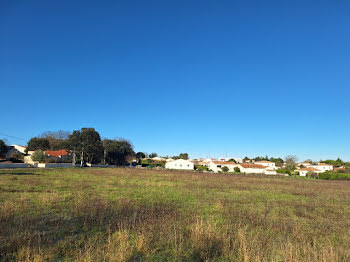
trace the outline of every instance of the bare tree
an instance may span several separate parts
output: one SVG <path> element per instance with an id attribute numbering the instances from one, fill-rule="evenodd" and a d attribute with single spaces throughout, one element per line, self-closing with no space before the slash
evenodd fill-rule
<path id="1" fill-rule="evenodd" d="M 298 160 L 297 156 L 293 155 L 289 155 L 285 157 L 285 162 L 287 167 L 293 167 L 297 164 L 296 163 Z"/>

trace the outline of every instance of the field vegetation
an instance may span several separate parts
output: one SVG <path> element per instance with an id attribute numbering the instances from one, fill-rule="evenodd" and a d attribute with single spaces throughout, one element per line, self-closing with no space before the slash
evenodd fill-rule
<path id="1" fill-rule="evenodd" d="M 273 177 L 167 171 L 162 170 L 110 168 L 112 169 L 47 169 L 0 170 L 0 261 L 350 261 L 350 181 L 305 179 L 294 177 Z"/>

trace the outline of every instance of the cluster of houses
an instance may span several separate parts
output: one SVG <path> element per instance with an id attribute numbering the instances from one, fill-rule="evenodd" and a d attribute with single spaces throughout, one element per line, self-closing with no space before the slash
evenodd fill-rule
<path id="1" fill-rule="evenodd" d="M 281 168 L 281 167 L 276 166 L 275 162 L 263 160 L 261 161 L 254 161 L 250 160 L 245 162 L 241 159 L 237 158 L 233 159 L 236 161 L 231 161 L 222 158 L 218 160 L 214 159 L 196 160 L 191 160 L 178 159 L 176 160 L 167 158 L 162 160 L 166 161 L 165 168 L 169 169 L 188 170 L 194 170 L 196 166 L 200 166 L 205 167 L 208 171 L 217 173 L 225 171 L 228 172 L 239 172 L 249 174 L 258 174 L 275 175 L 277 174 L 277 170 Z M 328 164 L 322 163 L 312 164 L 308 162 L 304 162 L 296 164 L 296 172 L 299 172 L 299 176 L 306 176 L 309 172 L 317 174 L 334 170 L 333 166 Z M 157 159 L 159 162 L 160 158 Z"/>
<path id="2" fill-rule="evenodd" d="M 153 162 L 160 162 L 165 163 L 165 169 L 186 170 L 194 170 L 200 168 L 209 172 L 219 173 L 220 172 L 237 172 L 249 174 L 257 174 L 276 175 L 281 167 L 276 166 L 275 162 L 264 160 L 260 161 L 248 160 L 245 161 L 240 158 L 224 158 L 214 159 L 210 158 L 206 159 L 178 159 L 158 157 L 150 158 Z M 27 151 L 25 146 L 16 145 L 8 146 L 8 150 L 5 156 L 5 159 L 9 159 L 14 155 L 23 155 L 23 163 L 8 163 L 0 162 L 0 168 L 27 167 L 31 166 L 36 167 L 71 167 L 72 163 L 67 163 L 69 158 L 70 154 L 67 150 L 45 151 L 47 157 L 52 159 L 54 163 L 38 163 L 32 160 L 32 155 L 35 151 Z M 297 163 L 295 171 L 299 173 L 300 176 L 306 176 L 310 173 L 317 174 L 338 169 L 340 168 L 335 168 L 331 165 L 323 163 L 312 164 L 308 162 Z M 98 167 L 102 165 L 94 165 Z"/>
<path id="3" fill-rule="evenodd" d="M 6 161 L 0 162 L 0 168 L 24 168 L 32 166 L 33 167 L 70 167 L 73 165 L 70 163 L 65 163 L 69 157 L 70 153 L 66 150 L 58 150 L 54 151 L 48 150 L 49 151 L 44 151 L 50 161 L 50 158 L 52 162 L 61 162 L 59 163 L 38 163 L 32 160 L 32 156 L 35 151 L 27 151 L 27 148 L 25 146 L 17 145 L 7 146 L 7 153 L 3 156 L 4 160 L 10 160 L 14 155 L 19 155 L 23 157 L 23 163 L 13 163 Z"/>

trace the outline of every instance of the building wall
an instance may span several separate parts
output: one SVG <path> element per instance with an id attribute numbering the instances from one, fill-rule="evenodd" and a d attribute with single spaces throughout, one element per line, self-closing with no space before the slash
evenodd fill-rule
<path id="1" fill-rule="evenodd" d="M 12 164 L 0 164 L 0 169 L 13 168 L 28 168 L 28 164 L 20 163 L 14 163 Z"/>
<path id="2" fill-rule="evenodd" d="M 194 165 L 191 161 L 179 159 L 174 161 L 168 162 L 165 164 L 165 168 L 170 169 L 187 170 L 194 170 Z"/>
<path id="3" fill-rule="evenodd" d="M 254 174 L 265 174 L 265 169 L 261 168 L 245 168 L 241 166 L 239 166 L 241 173 Z"/>

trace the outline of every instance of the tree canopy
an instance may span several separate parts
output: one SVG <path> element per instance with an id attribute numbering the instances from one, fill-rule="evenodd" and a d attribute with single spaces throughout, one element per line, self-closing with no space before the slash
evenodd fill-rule
<path id="1" fill-rule="evenodd" d="M 135 155 L 132 144 L 128 141 L 124 139 L 114 140 L 116 139 L 104 139 L 103 142 L 104 151 L 105 159 L 106 163 L 111 164 L 120 165 L 124 165 L 131 161 Z M 139 157 L 145 156 L 146 155 L 141 152 L 139 152 Z"/>
<path id="2" fill-rule="evenodd" d="M 0 140 L 0 155 L 2 155 L 6 153 L 7 151 L 7 147 L 4 141 L 2 140 Z"/>
<path id="3" fill-rule="evenodd" d="M 50 145 L 49 141 L 45 138 L 34 137 L 30 139 L 27 145 L 27 151 L 44 150 L 48 150 L 50 149 Z"/>

